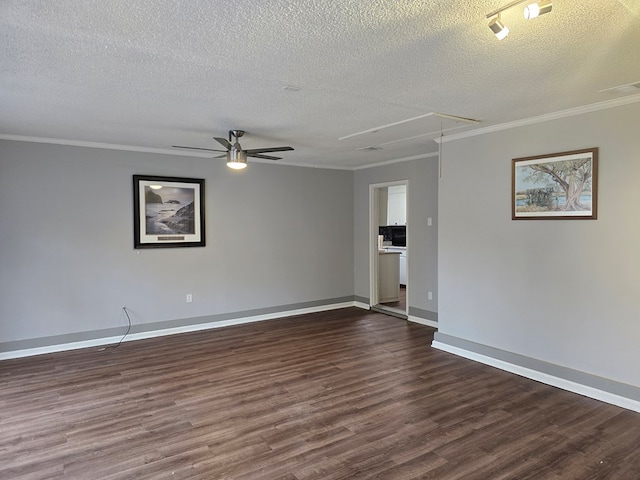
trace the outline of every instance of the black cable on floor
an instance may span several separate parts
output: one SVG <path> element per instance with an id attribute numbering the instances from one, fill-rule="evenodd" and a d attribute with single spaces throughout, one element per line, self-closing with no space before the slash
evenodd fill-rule
<path id="1" fill-rule="evenodd" d="M 123 307 L 123 310 L 128 320 L 128 326 L 127 330 L 123 336 L 120 340 L 113 348 L 118 348 L 125 338 L 129 333 L 131 329 L 131 325 L 132 325 L 130 317 L 126 308 L 127 307 Z"/>

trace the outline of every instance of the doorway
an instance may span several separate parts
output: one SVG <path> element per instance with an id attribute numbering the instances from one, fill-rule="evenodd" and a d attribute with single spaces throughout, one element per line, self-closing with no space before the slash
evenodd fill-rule
<path id="1" fill-rule="evenodd" d="M 408 267 L 409 251 L 407 205 L 409 182 L 406 180 L 370 185 L 370 309 L 406 319 L 408 318 L 408 296 L 409 288 Z"/>

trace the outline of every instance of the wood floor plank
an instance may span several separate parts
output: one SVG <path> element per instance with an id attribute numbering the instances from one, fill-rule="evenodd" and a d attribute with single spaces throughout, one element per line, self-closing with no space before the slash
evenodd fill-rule
<path id="1" fill-rule="evenodd" d="M 80 350 L 0 362 L 0 479 L 200 479 L 267 480 L 408 479 L 468 480 L 521 479 L 639 480 L 640 476 L 640 415 L 430 348 L 434 329 L 377 313 L 351 308 L 271 321 L 125 343 L 116 348 Z"/>

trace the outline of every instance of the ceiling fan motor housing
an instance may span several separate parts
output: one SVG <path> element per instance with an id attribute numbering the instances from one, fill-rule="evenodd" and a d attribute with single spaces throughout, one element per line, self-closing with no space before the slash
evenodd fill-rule
<path id="1" fill-rule="evenodd" d="M 240 145 L 236 142 L 231 148 L 228 153 L 230 160 L 236 162 L 241 162 L 246 163 L 247 159 L 247 155 L 245 151 L 241 149 Z"/>

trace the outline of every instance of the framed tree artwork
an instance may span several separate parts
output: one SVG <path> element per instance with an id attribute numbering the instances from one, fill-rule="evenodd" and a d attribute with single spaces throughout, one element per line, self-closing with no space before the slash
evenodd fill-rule
<path id="1" fill-rule="evenodd" d="M 598 148 L 585 149 L 530 157 L 512 159 L 512 219 L 597 219 L 597 192 Z"/>
<path id="2" fill-rule="evenodd" d="M 204 179 L 134 175 L 133 180 L 134 204 L 134 249 L 205 246 L 204 195 Z"/>

